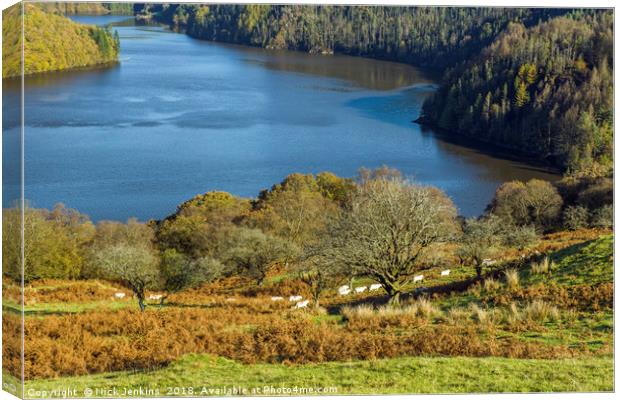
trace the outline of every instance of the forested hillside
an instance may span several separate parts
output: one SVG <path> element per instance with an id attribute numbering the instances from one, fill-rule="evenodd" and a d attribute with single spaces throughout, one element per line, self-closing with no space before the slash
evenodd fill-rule
<path id="1" fill-rule="evenodd" d="M 185 29 L 189 35 L 203 39 L 238 43 L 269 48 L 306 51 L 312 53 L 328 53 L 337 52 L 411 63 L 421 66 L 445 68 L 478 52 L 501 32 L 509 21 L 522 21 L 526 26 L 562 11 L 556 10 L 473 8 L 390 7 L 311 6 L 293 5 L 277 6 L 265 5 L 136 5 L 137 18 L 151 18 Z"/>
<path id="2" fill-rule="evenodd" d="M 87 3 L 59 2 L 50 2 L 48 3 L 38 3 L 37 5 L 45 11 L 67 15 L 73 15 L 77 14 L 84 15 L 103 15 L 107 14 L 128 15 L 133 15 L 133 4 L 129 3 L 95 3 L 91 2 Z"/>
<path id="3" fill-rule="evenodd" d="M 103 28 L 75 23 L 65 17 L 44 12 L 40 8 L 26 3 L 24 23 L 25 44 L 24 53 L 24 73 L 29 74 L 75 68 L 112 62 L 117 60 L 120 45 L 118 37 L 114 37 L 110 31 Z M 17 76 L 21 73 L 21 6 L 17 5 L 3 11 L 3 78 Z"/>
<path id="4" fill-rule="evenodd" d="M 427 102 L 420 122 L 445 129 L 448 134 L 475 139 L 509 148 L 568 171 L 604 175 L 612 165 L 612 75 L 613 12 L 602 10 L 464 8 L 313 6 L 287 5 L 151 5 L 136 4 L 137 19 L 153 19 L 184 30 L 191 36 L 202 39 L 245 44 L 267 48 L 297 50 L 313 53 L 329 54 L 335 52 L 405 62 L 421 67 L 431 67 L 445 72 L 443 83 L 437 94 Z"/>
<path id="5" fill-rule="evenodd" d="M 448 72 L 441 88 L 424 106 L 422 120 L 457 134 L 513 148 L 551 162 L 572 172 L 604 173 L 612 165 L 613 143 L 613 12 L 578 11 L 528 28 L 519 23 L 511 23 L 503 33 L 477 56 Z"/>

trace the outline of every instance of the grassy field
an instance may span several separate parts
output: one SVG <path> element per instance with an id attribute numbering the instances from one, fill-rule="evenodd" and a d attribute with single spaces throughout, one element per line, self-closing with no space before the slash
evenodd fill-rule
<path id="1" fill-rule="evenodd" d="M 174 294 L 161 307 L 152 300 L 145 313 L 140 313 L 130 291 L 115 283 L 95 280 L 75 281 L 49 280 L 36 282 L 26 288 L 26 397 L 85 397 L 86 388 L 94 390 L 87 396 L 106 397 L 186 395 L 223 395 L 222 390 L 245 388 L 246 394 L 305 394 L 299 390 L 326 388 L 335 394 L 590 391 L 613 391 L 613 235 L 589 231 L 569 233 L 547 237 L 524 258 L 520 253 L 506 254 L 481 281 L 474 281 L 475 270 L 454 265 L 448 277 L 439 276 L 440 268 L 424 272 L 431 295 L 406 299 L 401 309 L 382 308 L 386 296 L 378 292 L 342 297 L 331 290 L 324 296 L 322 310 L 295 310 L 287 301 L 273 302 L 269 296 L 308 295 L 293 277 L 275 272 L 261 289 L 239 280 L 226 281 Z M 4 313 L 6 338 L 19 329 L 19 288 L 7 280 L 3 285 L 5 300 Z M 7 361 L 3 375 L 6 389 L 20 389 L 17 380 L 8 374 L 20 370 L 20 363 Z M 18 354 L 19 340 L 3 342 L 4 354 Z M 550 268 L 540 273 L 533 266 L 548 258 Z M 516 281 L 510 284 L 503 272 L 515 269 Z M 128 295 L 122 301 L 113 296 L 120 290 Z M 372 283 L 366 279 L 357 279 L 355 286 Z M 263 393 L 265 387 L 273 387 L 276 392 Z M 298 392 L 281 392 L 287 387 Z"/>
<path id="2" fill-rule="evenodd" d="M 321 390 L 333 394 L 424 393 L 531 392 L 566 391 L 613 391 L 613 358 L 598 358 L 559 360 L 525 360 L 494 358 L 439 357 L 435 358 L 399 358 L 374 361 L 325 363 L 299 366 L 291 366 L 264 364 L 246 365 L 219 357 L 204 355 L 187 355 L 163 369 L 148 373 L 132 373 L 124 372 L 58 379 L 28 381 L 26 385 L 26 395 L 34 395 L 43 391 L 50 393 L 59 388 L 74 388 L 78 397 L 83 397 L 85 387 L 104 393 L 117 392 L 121 397 L 126 389 L 144 388 L 163 396 L 181 394 L 185 388 L 185 395 L 223 395 L 217 390 L 230 390 L 234 387 L 244 388 L 248 395 L 257 394 L 273 395 L 280 388 Z"/>

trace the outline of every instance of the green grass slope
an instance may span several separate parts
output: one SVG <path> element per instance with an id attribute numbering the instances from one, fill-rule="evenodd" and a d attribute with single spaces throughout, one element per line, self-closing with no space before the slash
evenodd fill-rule
<path id="1" fill-rule="evenodd" d="M 43 72 L 85 67 L 117 61 L 119 47 L 118 43 L 109 31 L 98 27 L 85 25 L 76 23 L 62 16 L 47 13 L 32 5 L 26 3 L 24 23 L 24 71 L 25 75 Z M 19 76 L 21 72 L 21 8 L 19 4 L 3 11 L 3 78 Z"/>
<path id="2" fill-rule="evenodd" d="M 264 388 L 312 388 L 313 392 L 290 392 L 289 395 L 318 394 L 319 388 L 328 394 L 429 393 L 524 392 L 573 391 L 613 391 L 613 358 L 601 358 L 558 360 L 525 360 L 494 358 L 477 359 L 464 357 L 404 358 L 357 362 L 337 362 L 296 366 L 261 364 L 247 365 L 221 358 L 205 355 L 189 355 L 183 357 L 166 368 L 148 373 L 137 373 L 125 372 L 46 380 L 26 381 L 26 391 L 49 391 L 61 387 L 76 388 L 76 397 L 84 397 L 84 388 L 108 392 L 117 389 L 115 396 L 124 397 L 123 388 L 141 388 L 159 392 L 148 396 L 162 396 L 171 395 L 167 388 L 185 388 L 185 395 L 204 396 L 217 396 L 217 389 L 236 387 L 245 388 L 248 395 L 276 395 L 278 392 L 266 392 Z"/>
<path id="3" fill-rule="evenodd" d="M 583 284 L 594 285 L 613 282 L 613 249 L 614 239 L 613 235 L 606 235 L 594 240 L 571 246 L 553 253 L 550 258 L 554 265 L 548 276 L 538 275 L 534 275 L 530 276 L 526 283 L 534 283 L 543 282 L 548 283 L 552 282 L 562 285 L 574 285 Z"/>

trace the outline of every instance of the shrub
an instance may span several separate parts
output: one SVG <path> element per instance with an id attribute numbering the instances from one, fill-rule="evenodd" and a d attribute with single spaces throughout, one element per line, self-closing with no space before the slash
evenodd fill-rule
<path id="1" fill-rule="evenodd" d="M 446 313 L 446 321 L 451 324 L 457 325 L 469 320 L 471 316 L 471 311 L 458 307 L 454 307 L 449 309 Z"/>
<path id="2" fill-rule="evenodd" d="M 374 308 L 370 305 L 363 305 L 365 304 L 354 307 L 346 306 L 341 309 L 341 313 L 347 320 L 360 319 L 358 318 L 366 319 L 374 317 L 375 313 Z"/>
<path id="3" fill-rule="evenodd" d="M 348 322 L 348 327 L 352 329 L 364 330 L 370 330 L 376 328 L 384 328 L 392 326 L 400 327 L 405 326 L 410 326 L 418 320 L 427 320 L 441 314 L 441 311 L 427 298 L 421 298 L 402 306 L 387 305 L 375 309 L 370 305 L 361 305 L 354 307 L 343 307 L 340 312 Z"/>
<path id="4" fill-rule="evenodd" d="M 488 292 L 492 292 L 495 291 L 501 287 L 501 283 L 492 278 L 488 278 L 486 279 L 485 279 L 483 284 L 484 290 Z"/>
<path id="5" fill-rule="evenodd" d="M 594 227 L 608 229 L 613 227 L 614 219 L 613 205 L 605 205 L 593 211 L 592 216 L 591 225 Z"/>
<path id="6" fill-rule="evenodd" d="M 525 226 L 511 226 L 506 229 L 504 234 L 503 241 L 506 246 L 513 247 L 520 249 L 523 249 L 534 244 L 538 241 L 538 235 L 534 226 L 532 225 Z"/>
<path id="7" fill-rule="evenodd" d="M 540 262 L 531 264 L 531 273 L 535 275 L 546 274 L 550 273 L 555 267 L 555 263 L 552 261 L 550 261 L 548 257 L 544 257 Z"/>
<path id="8" fill-rule="evenodd" d="M 558 308 L 554 306 L 541 300 L 534 300 L 525 307 L 524 306 L 523 312 L 524 318 L 534 321 L 540 322 L 553 321 L 557 321 L 559 318 L 559 313 Z"/>
<path id="9" fill-rule="evenodd" d="M 505 271 L 504 270 L 504 275 L 507 286 L 511 289 L 516 289 L 519 285 L 519 274 L 518 270 L 512 268 Z"/>
<path id="10" fill-rule="evenodd" d="M 467 288 L 467 293 L 475 297 L 480 297 L 481 295 L 482 290 L 482 286 L 480 282 L 476 282 Z"/>
<path id="11" fill-rule="evenodd" d="M 516 303 L 512 302 L 508 308 L 505 315 L 505 321 L 510 325 L 514 325 L 521 321 L 522 317 L 521 312 L 520 312 Z"/>
<path id="12" fill-rule="evenodd" d="M 613 204 L 613 179 L 607 178 L 599 178 L 592 182 L 578 194 L 577 199 L 578 204 L 591 209 L 596 209 L 604 206 Z"/>
<path id="13" fill-rule="evenodd" d="M 584 228 L 588 226 L 589 213 L 586 207 L 578 206 L 569 206 L 564 210 L 563 215 L 563 221 L 564 227 L 570 230 L 576 230 Z"/>
<path id="14" fill-rule="evenodd" d="M 426 297 L 421 297 L 410 303 L 404 308 L 404 311 L 408 309 L 416 315 L 425 318 L 431 318 L 440 314 L 441 312 L 432 302 L 431 300 Z M 412 311 L 415 310 L 415 312 Z"/>
<path id="15" fill-rule="evenodd" d="M 518 181 L 509 182 L 505 183 L 498 188 L 490 207 L 491 212 L 515 224 L 520 226 L 533 224 L 540 228 L 549 228 L 555 223 L 559 216 L 563 201 L 556 188 L 550 182 L 534 179 L 525 183 Z"/>
<path id="16" fill-rule="evenodd" d="M 473 319 L 477 322 L 482 325 L 488 325 L 492 324 L 493 320 L 492 312 L 486 309 L 482 308 L 475 303 L 470 304 L 470 311 Z"/>

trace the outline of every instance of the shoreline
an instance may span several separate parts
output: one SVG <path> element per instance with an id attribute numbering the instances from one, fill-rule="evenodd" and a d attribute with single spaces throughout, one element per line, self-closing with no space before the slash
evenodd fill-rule
<path id="1" fill-rule="evenodd" d="M 495 143 L 485 141 L 465 136 L 455 136 L 455 132 L 449 131 L 438 126 L 431 121 L 426 120 L 421 116 L 411 121 L 411 123 L 419 125 L 423 132 L 431 131 L 439 140 L 473 150 L 492 157 L 514 162 L 518 162 L 530 167 L 534 170 L 556 176 L 560 179 L 564 176 L 563 172 L 553 164 L 532 156 L 517 149 Z"/>
<path id="2" fill-rule="evenodd" d="M 62 73 L 77 72 L 109 68 L 121 63 L 122 62 L 118 59 L 110 61 L 87 65 L 74 67 L 34 72 L 8 76 L 2 78 L 3 82 L 6 80 L 7 82 L 16 81 L 22 77 L 28 78 L 35 77 L 42 77 L 48 75 Z"/>

